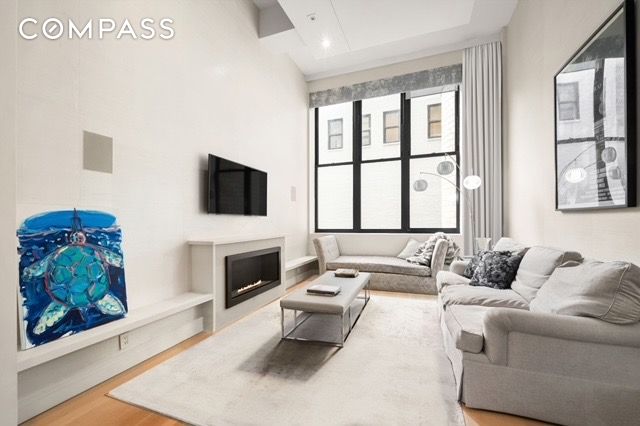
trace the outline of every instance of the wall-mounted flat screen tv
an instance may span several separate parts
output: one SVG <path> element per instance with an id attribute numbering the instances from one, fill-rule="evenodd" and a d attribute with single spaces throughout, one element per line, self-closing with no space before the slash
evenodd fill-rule
<path id="1" fill-rule="evenodd" d="M 266 216 L 267 212 L 267 173 L 240 164 L 214 155 L 209 155 L 208 160 L 208 212 L 216 214 L 232 214 Z"/>

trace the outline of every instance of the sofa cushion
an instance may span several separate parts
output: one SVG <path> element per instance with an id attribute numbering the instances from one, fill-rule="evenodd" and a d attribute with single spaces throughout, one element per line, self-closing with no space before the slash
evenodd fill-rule
<path id="1" fill-rule="evenodd" d="M 418 241 L 412 238 L 410 238 L 407 243 L 403 250 L 396 256 L 401 259 L 406 259 L 412 256 L 417 252 L 420 247 L 421 243 Z"/>
<path id="2" fill-rule="evenodd" d="M 495 245 L 493 248 L 494 251 L 509 251 L 515 254 L 523 254 L 527 249 L 527 247 L 520 243 L 510 238 L 502 237 Z"/>
<path id="3" fill-rule="evenodd" d="M 632 263 L 619 261 L 611 262 L 604 262 L 589 260 L 581 264 L 567 265 L 556 269 L 531 304 L 531 311 L 578 316 L 594 317 L 611 323 L 622 324 L 637 323 L 640 319 L 640 268 Z"/>
<path id="4" fill-rule="evenodd" d="M 431 276 L 431 270 L 429 267 L 410 263 L 405 260 L 396 257 L 378 256 L 339 256 L 339 257 L 327 263 L 327 269 L 334 270 L 340 268 L 356 269 L 363 272 L 376 272 L 383 273 L 400 274 L 426 277 Z"/>
<path id="5" fill-rule="evenodd" d="M 522 259 L 521 255 L 515 255 L 510 251 L 484 251 L 476 267 L 470 282 L 471 286 L 483 286 L 501 289 L 506 289 L 510 288 Z"/>
<path id="6" fill-rule="evenodd" d="M 439 293 L 443 288 L 448 286 L 455 285 L 468 285 L 471 280 L 454 272 L 448 271 L 440 271 L 436 277 L 436 286 Z"/>
<path id="7" fill-rule="evenodd" d="M 443 305 L 446 308 L 451 305 L 474 305 L 490 307 L 502 307 L 522 309 L 529 309 L 529 303 L 514 291 L 509 289 L 503 290 L 486 287 L 477 287 L 465 285 L 451 285 L 443 288 L 440 293 L 440 297 Z"/>
<path id="8" fill-rule="evenodd" d="M 474 353 L 480 353 L 483 348 L 483 319 L 486 312 L 492 308 L 477 306 L 451 305 L 442 314 L 448 330 L 455 342 L 456 348 L 463 351 Z"/>
<path id="9" fill-rule="evenodd" d="M 535 246 L 527 250 L 520 264 L 517 272 L 516 279 L 511 288 L 529 302 L 535 298 L 538 291 L 551 275 L 556 268 L 565 262 L 570 261 L 582 261 L 582 256 L 578 253 L 549 247 Z"/>

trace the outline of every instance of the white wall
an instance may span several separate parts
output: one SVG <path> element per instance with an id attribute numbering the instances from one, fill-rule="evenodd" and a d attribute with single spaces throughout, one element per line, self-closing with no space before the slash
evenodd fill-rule
<path id="1" fill-rule="evenodd" d="M 15 150 L 16 48 L 16 38 L 15 25 L 17 4 L 15 0 L 0 0 L 0 51 L 2 55 L 0 62 L 0 275 L 1 279 L 0 284 L 0 335 L 0 366 L 2 366 L 0 374 L 0 425 L 11 425 L 17 423 L 17 386 L 16 363 L 16 311 L 17 265 L 15 229 L 15 213 L 16 209 L 15 194 L 16 184 L 15 161 Z"/>
<path id="2" fill-rule="evenodd" d="M 287 234 L 287 255 L 294 259 L 307 253 L 307 88 L 301 73 L 286 55 L 274 55 L 261 45 L 257 36 L 257 10 L 250 1 L 189 1 L 151 0 L 122 2 L 97 0 L 43 2 L 36 0 L 19 1 L 18 16 L 73 18 L 80 23 L 103 17 L 139 22 L 142 17 L 173 17 L 176 36 L 171 40 L 116 40 L 108 36 L 103 40 L 20 40 L 18 47 L 18 184 L 16 225 L 31 214 L 54 209 L 87 208 L 115 212 L 123 229 L 128 296 L 132 309 L 188 290 L 188 249 L 184 241 L 191 237 L 275 232 Z M 203 204 L 207 153 L 213 153 L 268 172 L 268 218 L 205 214 Z M 114 171 L 112 175 L 82 170 L 82 129 L 114 137 Z M 297 201 L 291 202 L 291 186 L 297 188 Z"/>
<path id="3" fill-rule="evenodd" d="M 555 212 L 554 189 L 554 96 L 553 79 L 556 72 L 621 2 L 616 0 L 521 0 L 506 31 L 506 53 L 505 108 L 507 135 L 504 154 L 505 234 L 529 244 L 544 244 L 579 250 L 586 256 L 607 259 L 624 259 L 640 264 L 640 208 L 611 211 L 595 211 L 576 213 Z"/>

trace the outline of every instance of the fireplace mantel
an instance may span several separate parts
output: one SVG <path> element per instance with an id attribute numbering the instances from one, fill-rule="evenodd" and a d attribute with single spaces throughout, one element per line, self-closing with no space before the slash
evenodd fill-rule
<path id="1" fill-rule="evenodd" d="M 253 235 L 250 234 L 246 235 L 225 236 L 207 237 L 202 237 L 192 238 L 188 240 L 188 244 L 192 246 L 197 245 L 211 246 L 212 245 L 222 245 L 233 244 L 256 241 L 285 238 L 287 234 L 255 234 Z"/>

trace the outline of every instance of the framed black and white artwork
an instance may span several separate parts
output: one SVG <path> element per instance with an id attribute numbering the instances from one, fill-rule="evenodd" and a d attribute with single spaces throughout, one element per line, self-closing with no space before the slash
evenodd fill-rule
<path id="1" fill-rule="evenodd" d="M 555 76 L 555 155 L 556 177 L 556 209 L 561 211 L 632 207 L 636 205 L 636 140 L 635 113 L 636 109 L 635 86 L 635 25 L 633 0 L 626 0 L 576 52 Z"/>

